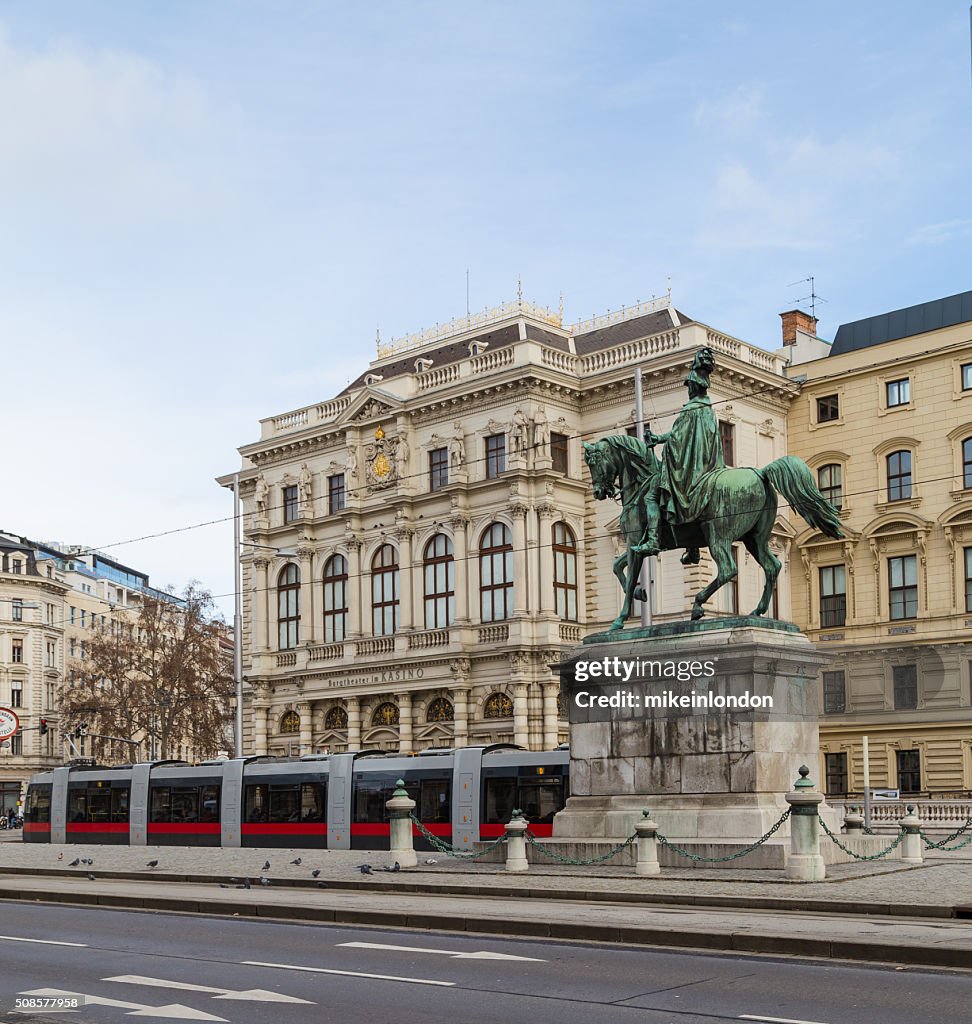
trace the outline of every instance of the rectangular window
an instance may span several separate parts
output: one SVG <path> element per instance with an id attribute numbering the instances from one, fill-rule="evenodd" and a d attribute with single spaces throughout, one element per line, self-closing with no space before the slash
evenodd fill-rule
<path id="1" fill-rule="evenodd" d="M 23 741 L 22 733 L 19 732 L 11 737 L 11 755 L 23 755 Z"/>
<path id="2" fill-rule="evenodd" d="M 817 422 L 820 423 L 837 420 L 839 417 L 839 398 L 837 394 L 824 396 L 817 399 Z"/>
<path id="3" fill-rule="evenodd" d="M 898 782 L 898 788 L 903 793 L 916 793 L 921 791 L 920 751 L 916 749 L 896 751 L 896 759 Z"/>
<path id="4" fill-rule="evenodd" d="M 80 613 L 80 625 L 83 629 L 86 627 L 86 610 L 81 608 Z"/>
<path id="5" fill-rule="evenodd" d="M 14 708 L 23 708 L 23 692 L 20 680 L 14 680 L 11 685 L 11 706 Z"/>
<path id="6" fill-rule="evenodd" d="M 888 559 L 889 577 L 889 613 L 892 620 L 917 618 L 918 608 L 917 562 L 916 556 L 909 555 Z"/>
<path id="7" fill-rule="evenodd" d="M 56 613 L 54 604 L 46 604 L 46 617 L 47 624 L 52 625 L 54 624 L 55 616 Z"/>
<path id="8" fill-rule="evenodd" d="M 12 606 L 12 619 L 16 622 L 23 622 L 23 603 L 21 599 L 13 599 Z"/>
<path id="9" fill-rule="evenodd" d="M 568 472 L 568 439 L 566 435 L 560 433 L 552 432 L 550 438 L 550 443 L 552 463 L 552 468 L 555 472 L 559 472 L 566 475 Z"/>
<path id="10" fill-rule="evenodd" d="M 902 450 L 891 453 L 886 460 L 887 476 L 888 501 L 909 500 L 912 496 L 912 456 L 910 451 Z"/>
<path id="11" fill-rule="evenodd" d="M 846 617 L 846 596 L 845 569 L 844 565 L 821 567 L 819 571 L 820 593 L 820 622 L 822 627 L 832 627 L 845 625 Z"/>
<path id="12" fill-rule="evenodd" d="M 910 379 L 906 378 L 903 379 L 887 382 L 886 387 L 887 404 L 888 408 L 909 404 L 910 400 Z"/>
<path id="13" fill-rule="evenodd" d="M 22 560 L 18 559 L 14 559 L 12 562 L 11 572 L 14 574 L 21 574 L 22 568 Z"/>
<path id="14" fill-rule="evenodd" d="M 964 552 L 965 578 L 965 603 L 967 612 L 972 612 L 972 547 L 965 547 Z"/>
<path id="15" fill-rule="evenodd" d="M 846 691 L 845 674 L 843 670 L 836 671 L 824 671 L 823 676 L 824 714 L 837 714 L 844 713 L 846 709 Z"/>
<path id="16" fill-rule="evenodd" d="M 726 466 L 735 466 L 734 435 L 734 425 L 728 422 L 719 420 L 719 432 L 722 445 L 723 455 L 724 461 Z"/>
<path id="17" fill-rule="evenodd" d="M 16 639 L 12 640 L 11 657 L 11 661 L 16 664 L 20 664 L 23 663 L 23 640 Z"/>
<path id="18" fill-rule="evenodd" d="M 505 471 L 505 434 L 486 435 L 485 441 L 486 461 L 486 475 L 488 479 L 497 477 Z"/>
<path id="19" fill-rule="evenodd" d="M 961 380 L 962 390 L 972 390 L 972 363 L 967 363 L 961 365 Z"/>
<path id="20" fill-rule="evenodd" d="M 917 710 L 918 696 L 917 665 L 913 664 L 893 666 L 894 706 L 896 710 Z"/>
<path id="21" fill-rule="evenodd" d="M 831 796 L 845 796 L 848 791 L 848 760 L 846 752 L 825 754 L 826 780 L 826 795 Z"/>
<path id="22" fill-rule="evenodd" d="M 429 491 L 436 491 L 448 485 L 448 449 L 444 447 L 429 451 Z"/>
<path id="23" fill-rule="evenodd" d="M 298 495 L 298 489 L 297 485 L 291 485 L 283 487 L 283 519 L 284 523 L 289 523 L 295 521 L 298 517 L 299 504 Z"/>
<path id="24" fill-rule="evenodd" d="M 76 612 L 76 608 L 71 605 L 69 615 L 69 621 L 71 625 L 75 625 Z"/>
<path id="25" fill-rule="evenodd" d="M 346 505 L 345 478 L 344 474 L 336 474 L 328 477 L 328 508 L 329 514 L 333 514 L 343 510 Z"/>

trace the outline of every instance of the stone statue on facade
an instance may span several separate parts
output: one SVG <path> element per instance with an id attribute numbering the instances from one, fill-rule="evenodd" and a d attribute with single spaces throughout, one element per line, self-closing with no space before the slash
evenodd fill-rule
<path id="1" fill-rule="evenodd" d="M 714 360 L 712 351 L 705 347 L 697 353 L 685 382 L 690 396 L 668 434 L 657 435 L 648 430 L 644 440 L 622 435 L 584 444 L 584 459 L 591 472 L 593 495 L 599 500 L 620 495 L 622 505 L 620 523 L 627 550 L 614 562 L 614 572 L 624 592 L 623 606 L 611 629 L 622 629 L 635 600 L 647 599 L 638 582 L 644 557 L 665 550 L 684 548 L 683 564 L 698 564 L 700 547 L 708 547 L 717 567 L 717 577 L 696 595 L 691 614 L 693 620 L 703 617 L 703 603 L 738 574 L 732 552 L 733 543 L 740 540 L 764 571 L 765 587 L 753 616 L 766 614 L 781 565 L 768 544 L 777 517 L 777 493 L 812 526 L 831 538 L 842 537 L 838 512 L 821 494 L 808 467 L 801 459 L 787 455 L 760 469 L 725 467 L 717 423 L 707 393 Z M 659 443 L 666 445 L 661 461 L 653 451 Z"/>
<path id="2" fill-rule="evenodd" d="M 408 473 L 410 450 L 406 437 L 403 435 L 399 437 L 396 445 L 394 457 L 395 461 L 396 474 L 399 480 L 403 481 L 407 479 Z"/>
<path id="3" fill-rule="evenodd" d="M 350 481 L 358 478 L 358 464 L 356 448 L 352 445 L 347 448 L 347 460 L 345 470 L 347 476 Z"/>
<path id="4" fill-rule="evenodd" d="M 299 479 L 299 485 L 302 508 L 307 512 L 311 512 L 313 504 L 313 478 L 310 470 L 305 462 L 301 468 Z"/>
<path id="5" fill-rule="evenodd" d="M 548 458 L 550 454 L 550 425 L 542 405 L 540 405 L 535 412 L 533 422 L 533 440 L 536 457 L 541 458 Z"/>
<path id="6" fill-rule="evenodd" d="M 450 464 L 453 469 L 457 470 L 462 468 L 465 458 L 465 448 L 464 431 L 461 422 L 457 420 L 454 424 L 454 433 L 449 442 L 449 452 Z"/>
<path id="7" fill-rule="evenodd" d="M 261 473 L 256 480 L 254 496 L 255 504 L 255 508 L 258 515 L 266 515 L 269 492 L 269 487 L 263 474 Z"/>
<path id="8" fill-rule="evenodd" d="M 521 409 L 517 409 L 513 416 L 510 434 L 512 453 L 517 456 L 522 453 L 525 447 L 527 440 L 527 420 L 525 415 Z"/>

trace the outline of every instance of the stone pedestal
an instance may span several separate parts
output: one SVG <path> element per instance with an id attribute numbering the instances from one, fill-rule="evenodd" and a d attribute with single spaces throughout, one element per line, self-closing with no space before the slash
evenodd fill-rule
<path id="1" fill-rule="evenodd" d="M 729 852 L 764 835 L 787 808 L 785 797 L 801 764 L 817 765 L 819 744 L 816 678 L 818 667 L 828 661 L 793 625 L 769 620 L 740 617 L 622 631 L 590 637 L 562 663 L 562 685 L 567 697 L 571 724 L 570 798 L 553 823 L 555 839 L 623 838 L 631 834 L 647 806 L 661 833 L 671 839 Z M 789 830 L 785 822 L 769 848 L 745 858 L 737 867 L 782 866 Z M 746 693 L 772 699 L 773 707 L 646 706 L 650 701 L 743 700 Z M 593 676 L 589 663 L 616 658 L 649 666 L 629 680 Z M 631 692 L 642 706 L 611 708 L 581 708 L 577 702 Z"/>

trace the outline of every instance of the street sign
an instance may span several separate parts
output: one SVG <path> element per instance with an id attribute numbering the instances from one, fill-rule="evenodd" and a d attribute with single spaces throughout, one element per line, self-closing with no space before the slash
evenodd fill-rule
<path id="1" fill-rule="evenodd" d="M 20 726 L 19 719 L 15 712 L 5 707 L 0 707 L 0 741 L 8 739 L 17 733 Z"/>
<path id="2" fill-rule="evenodd" d="M 878 789 L 872 791 L 871 795 L 873 800 L 880 801 L 880 800 L 891 801 L 895 801 L 900 799 L 900 789 Z"/>

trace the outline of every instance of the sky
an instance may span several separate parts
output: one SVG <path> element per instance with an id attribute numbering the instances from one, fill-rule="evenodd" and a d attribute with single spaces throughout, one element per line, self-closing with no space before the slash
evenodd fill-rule
<path id="1" fill-rule="evenodd" d="M 232 613 L 232 497 L 213 480 L 240 465 L 236 448 L 259 437 L 258 419 L 331 398 L 373 358 L 376 331 L 394 338 L 465 313 L 467 268 L 473 309 L 513 299 L 521 277 L 525 298 L 555 307 L 562 292 L 568 322 L 671 290 L 680 311 L 766 349 L 780 345 L 779 312 L 800 305 L 814 276 L 821 336 L 831 339 L 840 323 L 972 288 L 972 84 L 968 3 L 951 1 L 838 3 L 679 2 L 384 3 L 42 0 L 27 5 L 0 0 L 0 344 L 3 354 L 3 480 L 0 529 L 39 539 L 91 545 L 177 589 L 197 578 Z"/>

